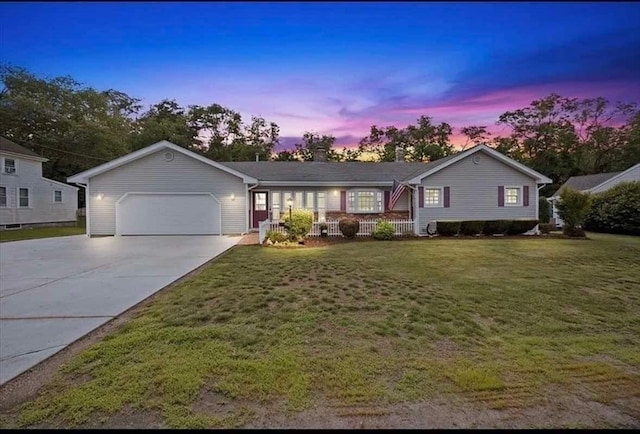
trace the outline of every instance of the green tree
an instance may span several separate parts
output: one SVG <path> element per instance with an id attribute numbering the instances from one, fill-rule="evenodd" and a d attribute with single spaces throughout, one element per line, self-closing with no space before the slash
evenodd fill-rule
<path id="1" fill-rule="evenodd" d="M 23 68 L 8 66 L 0 66 L 0 134 L 20 144 L 49 159 L 43 166 L 43 176 L 61 181 L 74 174 L 129 152 L 128 142 L 132 127 L 132 116 L 140 109 L 139 100 L 116 90 L 99 91 L 81 84 L 70 77 L 39 78 Z"/>
<path id="2" fill-rule="evenodd" d="M 564 222 L 563 232 L 568 235 L 572 236 L 579 233 L 575 229 L 581 228 L 590 209 L 591 203 L 591 197 L 590 195 L 571 188 L 564 188 L 560 193 L 559 200 L 557 203 L 558 213 L 560 217 Z"/>
<path id="3" fill-rule="evenodd" d="M 488 132 L 486 126 L 469 126 L 461 128 L 461 133 L 466 137 L 466 141 L 460 150 L 462 151 L 469 147 L 479 143 L 483 143 L 489 140 L 491 133 Z"/>
<path id="4" fill-rule="evenodd" d="M 273 156 L 273 160 L 276 161 L 300 161 L 295 153 L 295 152 L 284 150 L 277 153 Z"/>
<path id="5" fill-rule="evenodd" d="M 190 124 L 189 114 L 186 109 L 182 107 L 174 100 L 164 100 L 153 105 L 136 120 L 133 126 L 133 130 L 130 137 L 131 149 L 134 150 L 140 149 L 162 140 L 166 140 L 180 146 L 192 151 L 200 151 L 202 144 L 199 138 L 199 131 L 197 126 Z"/>
<path id="6" fill-rule="evenodd" d="M 332 148 L 335 141 L 335 137 L 328 135 L 320 135 L 315 133 L 305 132 L 302 139 L 302 143 L 296 143 L 294 153 L 299 160 L 304 161 L 313 161 L 315 152 L 316 150 L 323 149 L 326 151 L 327 161 L 340 161 L 340 156 Z"/>
<path id="7" fill-rule="evenodd" d="M 430 162 L 448 156 L 454 152 L 450 139 L 452 132 L 452 127 L 446 123 L 434 124 L 431 117 L 421 116 L 417 121 L 416 125 L 410 125 L 402 130 L 392 126 L 383 128 L 372 126 L 369 135 L 360 141 L 359 148 L 361 152 L 370 152 L 377 156 L 379 161 L 395 161 L 396 149 L 401 147 L 405 152 L 405 158 L 409 161 L 419 161 Z"/>

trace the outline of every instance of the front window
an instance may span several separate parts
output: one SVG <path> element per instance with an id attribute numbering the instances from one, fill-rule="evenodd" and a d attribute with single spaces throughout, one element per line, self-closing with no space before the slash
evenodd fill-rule
<path id="1" fill-rule="evenodd" d="M 326 219 L 326 196 L 325 192 L 317 192 L 318 210 L 318 220 L 323 223 Z"/>
<path id="2" fill-rule="evenodd" d="M 0 187 L 0 207 L 7 207 L 7 191 L 6 187 Z"/>
<path id="3" fill-rule="evenodd" d="M 54 202 L 58 203 L 62 203 L 62 191 L 60 190 L 54 190 Z"/>
<path id="4" fill-rule="evenodd" d="M 519 187 L 509 187 L 505 188 L 505 204 L 508 205 L 519 205 L 521 200 L 520 189 Z"/>
<path id="5" fill-rule="evenodd" d="M 279 221 L 280 219 L 280 214 L 281 206 L 280 202 L 281 196 L 281 192 L 279 191 L 276 191 L 272 192 L 272 220 L 275 221 Z"/>
<path id="6" fill-rule="evenodd" d="M 351 213 L 379 213 L 383 212 L 383 193 L 380 191 L 349 191 L 347 195 L 347 211 Z"/>
<path id="7" fill-rule="evenodd" d="M 6 158 L 4 160 L 4 173 L 8 174 L 12 174 L 16 173 L 16 164 L 14 159 Z"/>
<path id="8" fill-rule="evenodd" d="M 424 201 L 425 206 L 435 207 L 442 206 L 442 188 L 425 188 L 424 191 L 425 196 Z"/>
<path id="9" fill-rule="evenodd" d="M 29 189 L 25 188 L 19 188 L 19 207 L 29 207 Z"/>

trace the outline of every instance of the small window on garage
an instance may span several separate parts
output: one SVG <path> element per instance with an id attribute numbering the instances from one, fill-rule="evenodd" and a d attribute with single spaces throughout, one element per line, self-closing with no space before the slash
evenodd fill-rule
<path id="1" fill-rule="evenodd" d="M 62 197 L 62 190 L 54 190 L 54 194 L 53 199 L 54 203 L 61 203 L 63 202 Z"/>

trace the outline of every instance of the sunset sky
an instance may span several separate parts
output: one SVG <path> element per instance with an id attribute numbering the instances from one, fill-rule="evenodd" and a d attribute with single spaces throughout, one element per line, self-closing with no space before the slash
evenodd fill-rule
<path id="1" fill-rule="evenodd" d="M 494 133 L 504 133 L 494 123 L 501 112 L 526 106 L 533 100 L 555 92 L 568 97 L 600 97 L 628 102 L 640 102 L 640 3 L 471 3 L 341 3 L 337 2 L 315 3 L 74 3 L 0 3 L 0 63 L 22 66 L 41 76 L 69 75 L 98 90 L 114 88 L 141 99 L 146 106 L 165 98 L 177 100 L 181 105 L 218 103 L 240 112 L 247 121 L 255 114 L 280 125 L 283 146 L 289 146 L 306 131 L 336 135 L 339 145 L 355 144 L 368 133 L 370 125 L 403 127 L 425 114 L 458 128 L 469 125 L 489 125 Z"/>

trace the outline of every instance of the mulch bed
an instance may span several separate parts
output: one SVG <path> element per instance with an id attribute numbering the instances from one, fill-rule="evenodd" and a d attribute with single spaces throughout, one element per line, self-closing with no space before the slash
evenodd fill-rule
<path id="1" fill-rule="evenodd" d="M 465 236 L 463 235 L 447 237 L 441 236 L 432 236 L 398 237 L 390 241 L 421 240 L 427 241 L 432 240 L 468 240 L 477 239 L 481 240 L 494 239 L 498 240 L 503 239 L 590 239 L 586 237 L 571 238 L 560 233 L 554 233 L 535 236 L 537 235 L 516 235 L 494 236 L 480 235 L 482 236 Z M 319 247 L 337 244 L 357 242 L 363 242 L 375 240 L 372 236 L 359 236 L 352 239 L 339 236 L 334 236 L 325 238 L 314 236 L 306 238 L 303 246 L 308 247 Z"/>

